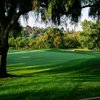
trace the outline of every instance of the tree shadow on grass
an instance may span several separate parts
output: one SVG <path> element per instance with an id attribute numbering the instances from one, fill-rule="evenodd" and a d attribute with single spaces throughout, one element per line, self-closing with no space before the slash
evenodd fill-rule
<path id="1" fill-rule="evenodd" d="M 71 61 L 66 63 L 51 65 L 45 66 L 44 64 L 44 67 L 38 66 L 40 67 L 34 67 L 26 69 L 28 70 L 32 70 L 36 69 L 35 70 L 48 68 L 50 70 L 45 70 L 38 72 L 36 72 L 28 74 L 26 72 L 25 76 L 34 76 L 34 74 L 46 74 L 50 75 L 54 74 L 58 75 L 56 74 L 65 74 L 64 78 L 65 77 L 67 78 L 71 78 L 75 79 L 74 78 L 79 80 L 80 81 L 88 81 L 86 80 L 93 81 L 91 80 L 96 81 L 100 81 L 99 76 L 100 78 L 100 58 L 96 58 L 88 60 L 87 61 L 83 59 L 79 59 Z"/>
<path id="2" fill-rule="evenodd" d="M 48 68 L 48 70 L 43 70 L 39 72 L 26 73 L 22 75 L 17 75 L 16 77 L 34 77 L 34 75 L 50 75 L 48 76 L 53 75 L 51 76 L 55 77 L 55 80 L 61 80 L 63 79 L 67 81 L 76 82 L 76 85 L 72 88 L 60 88 L 60 86 L 59 84 L 59 88 L 54 88 L 50 89 L 46 88 L 45 89 L 37 90 L 35 91 L 34 89 L 30 90 L 27 90 L 27 89 L 23 92 L 15 93 L 10 94 L 10 93 L 0 95 L 0 100 L 34 100 L 68 100 L 78 100 L 82 98 L 84 98 L 96 96 L 100 96 L 100 87 L 99 86 L 95 84 L 95 88 L 93 85 L 86 87 L 88 86 L 81 86 L 83 82 L 86 82 L 90 84 L 93 82 L 100 82 L 100 58 L 94 58 L 92 59 L 78 59 L 63 63 L 60 64 L 42 65 L 34 67 L 26 68 L 22 69 L 23 70 L 39 70 Z M 17 88 L 26 88 L 26 87 L 32 85 L 30 84 L 25 85 L 27 86 L 23 85 L 22 87 L 20 86 L 14 86 Z M 14 87 L 5 87 L 7 88 L 2 88 L 2 91 L 6 89 L 12 88 Z M 17 69 L 14 71 L 18 71 L 21 70 L 21 69 Z M 26 65 L 26 62 L 24 62 L 24 65 Z M 40 83 L 44 85 L 46 84 L 44 83 Z M 45 77 L 48 78 L 50 77 Z"/>
<path id="3" fill-rule="evenodd" d="M 9 92 L 10 93 L 0 95 L 0 100 L 78 100 L 84 98 L 91 97 L 95 96 L 95 97 L 100 95 L 99 90 L 100 92 L 100 87 L 92 88 L 94 87 L 88 88 L 82 88 L 81 89 L 80 84 L 78 84 L 73 88 L 68 89 L 70 88 L 49 88 L 51 89 L 45 88 L 38 90 L 30 89 L 32 90 L 26 90 L 22 92 L 21 91 L 17 92 L 15 92 L 15 91 L 11 93 Z M 21 86 L 22 89 L 26 87 L 24 87 L 22 88 Z M 98 100 L 100 99 L 95 99 Z M 9 86 L 8 88 L 10 88 Z M 16 88 L 18 88 L 17 86 Z"/>
<path id="4" fill-rule="evenodd" d="M 54 77 L 58 75 L 58 76 L 62 76 L 60 77 L 56 77 L 59 78 L 64 78 L 69 81 L 72 80 L 72 81 L 83 82 L 100 82 L 100 58 L 94 58 L 90 59 L 91 58 L 87 59 L 79 59 L 71 60 L 71 61 L 58 64 L 49 64 L 45 63 L 38 65 L 37 61 L 35 65 L 35 63 L 30 63 L 24 62 L 20 64 L 21 63 L 17 63 L 17 66 L 15 65 L 13 70 L 11 66 L 11 71 L 26 71 L 26 70 L 28 71 L 31 73 L 29 73 L 27 72 L 23 74 L 19 75 L 11 75 L 14 77 L 34 77 L 34 75 L 54 75 Z M 36 70 L 36 72 L 33 72 L 34 70 Z M 25 67 L 26 65 L 26 69 Z M 30 71 L 33 71 L 31 72 Z"/>
<path id="5" fill-rule="evenodd" d="M 39 66 L 21 69 L 17 69 L 14 71 L 25 70 L 29 70 L 27 71 L 36 70 L 41 70 L 39 71 L 28 73 L 26 73 L 22 75 L 16 75 L 16 77 L 34 77 L 34 75 L 47 75 L 51 76 L 49 75 L 53 76 L 51 75 L 61 76 L 57 78 L 64 78 L 69 81 L 70 80 L 80 82 L 100 82 L 100 58 L 94 58 L 92 59 L 87 60 L 81 59 L 79 59 L 64 63 L 60 64 L 56 64 L 48 65 Z M 46 69 L 48 70 L 45 70 Z"/>
<path id="6" fill-rule="evenodd" d="M 100 58 L 95 58 L 88 60 L 80 59 L 74 60 L 69 62 L 56 65 L 53 65 L 52 69 L 47 71 L 42 72 L 45 73 L 56 73 L 54 74 L 59 73 L 66 73 L 64 72 L 68 73 L 66 72 L 75 73 L 79 74 L 77 73 L 84 74 L 90 75 L 88 74 L 95 75 L 100 75 Z"/>

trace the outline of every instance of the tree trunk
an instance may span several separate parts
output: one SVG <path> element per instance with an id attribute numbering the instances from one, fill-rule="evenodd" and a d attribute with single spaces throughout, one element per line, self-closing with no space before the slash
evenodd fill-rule
<path id="1" fill-rule="evenodd" d="M 8 76 L 6 68 L 6 64 L 7 60 L 6 62 L 7 58 L 7 54 L 9 46 L 8 45 L 8 34 L 6 32 L 8 31 L 4 32 L 3 32 L 0 37 L 0 78 L 7 77 Z"/>
<path id="2" fill-rule="evenodd" d="M 8 75 L 7 76 L 6 64 L 7 60 L 6 62 L 7 58 L 7 55 L 8 49 L 7 47 L 5 48 L 0 49 L 0 78 L 7 77 Z"/>
<path id="3" fill-rule="evenodd" d="M 8 76 L 6 68 L 6 66 L 7 60 L 6 62 L 7 58 L 7 53 L 9 48 L 8 43 L 9 33 L 11 30 L 12 29 L 15 27 L 21 14 L 23 14 L 23 13 L 21 10 L 18 14 L 18 11 L 16 14 L 16 6 L 18 5 L 14 6 L 15 7 L 11 9 L 14 9 L 10 11 L 12 12 L 13 10 L 13 15 L 12 13 L 10 17 L 10 14 L 8 17 L 8 21 L 7 18 L 3 18 L 5 19 L 6 19 L 6 20 L 0 21 L 0 77 L 7 77 Z M 7 22 L 5 21 L 7 20 Z M 12 76 L 11 74 L 10 76 Z"/>

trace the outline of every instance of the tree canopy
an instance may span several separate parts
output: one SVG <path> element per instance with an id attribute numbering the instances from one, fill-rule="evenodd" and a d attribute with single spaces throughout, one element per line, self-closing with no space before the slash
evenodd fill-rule
<path id="1" fill-rule="evenodd" d="M 46 13 L 46 16 L 52 19 L 54 23 L 60 24 L 60 18 L 62 15 L 66 15 L 72 22 L 78 22 L 79 17 L 80 19 L 81 14 L 81 10 L 84 8 L 89 7 L 90 9 L 89 14 L 90 16 L 95 18 L 100 19 L 100 0 L 47 0 L 46 3 L 47 6 L 45 7 L 47 7 L 46 11 L 45 15 Z M 43 0 L 44 2 L 46 1 L 44 0 Z"/>
<path id="2" fill-rule="evenodd" d="M 17 21 L 19 17 L 19 16 L 28 12 L 29 11 L 36 9 L 36 7 L 42 6 L 43 9 L 44 7 L 46 12 L 43 14 L 47 15 L 45 16 L 50 18 L 54 21 L 53 22 L 60 24 L 60 17 L 63 15 L 65 15 L 71 19 L 72 21 L 77 22 L 79 18 L 81 15 L 81 9 L 85 7 L 90 7 L 90 10 L 89 15 L 92 16 L 99 18 L 100 18 L 100 0 L 1 0 L 0 3 L 0 25 L 8 26 L 6 25 L 9 23 L 14 23 L 15 18 Z"/>

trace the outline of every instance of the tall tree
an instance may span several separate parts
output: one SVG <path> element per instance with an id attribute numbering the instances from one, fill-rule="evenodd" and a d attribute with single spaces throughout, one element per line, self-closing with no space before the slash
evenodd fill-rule
<path id="1" fill-rule="evenodd" d="M 29 11 L 33 9 L 36 9 L 34 8 L 38 5 L 37 4 L 36 0 L 32 1 L 34 0 L 0 0 L 0 77 L 4 77 L 8 76 L 6 69 L 6 62 L 7 54 L 9 46 L 8 43 L 9 31 L 13 29 L 19 30 L 18 29 L 18 20 L 20 16 L 20 15 L 25 14 Z"/>
<path id="2" fill-rule="evenodd" d="M 65 15 L 71 19 L 72 21 L 77 22 L 79 17 L 80 17 L 81 13 L 81 9 L 85 7 L 90 7 L 90 15 L 96 16 L 96 17 L 100 18 L 100 0 L 0 0 L 0 77 L 7 77 L 6 65 L 6 61 L 8 49 L 9 48 L 8 43 L 9 31 L 13 29 L 14 27 L 17 31 L 17 28 L 16 28 L 18 24 L 17 25 L 18 18 L 19 20 L 20 15 L 27 15 L 27 12 L 31 11 L 32 9 L 35 10 L 41 6 L 42 6 L 42 13 L 41 15 L 45 16 L 43 17 L 48 17 L 53 20 L 54 23 L 60 24 L 60 17 L 63 15 Z"/>

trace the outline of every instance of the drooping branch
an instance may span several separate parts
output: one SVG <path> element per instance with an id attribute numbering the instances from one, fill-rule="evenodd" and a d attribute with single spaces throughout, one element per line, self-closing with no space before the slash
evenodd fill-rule
<path id="1" fill-rule="evenodd" d="M 95 3 L 82 6 L 81 9 L 88 7 L 92 7 L 90 8 L 96 7 L 99 3 L 100 5 L 100 1 L 99 0 L 95 2 Z"/>
<path id="2" fill-rule="evenodd" d="M 81 9 L 89 7 L 93 7 L 95 5 L 92 5 L 88 4 L 90 5 L 85 5 L 81 7 Z"/>

